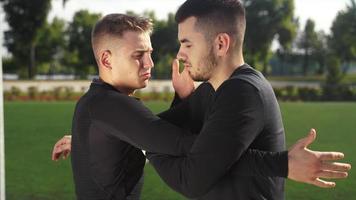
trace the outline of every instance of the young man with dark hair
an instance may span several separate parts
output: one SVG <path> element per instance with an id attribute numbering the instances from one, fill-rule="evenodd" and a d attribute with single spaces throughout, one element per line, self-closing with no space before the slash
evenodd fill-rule
<path id="1" fill-rule="evenodd" d="M 263 75 L 246 64 L 243 57 L 243 43 L 246 24 L 244 7 L 239 0 L 187 0 L 178 10 L 176 14 L 176 20 L 178 24 L 178 38 L 181 44 L 177 58 L 181 60 L 193 79 L 201 81 L 208 81 L 216 91 L 215 97 L 206 115 L 202 129 L 188 155 L 174 156 L 157 153 L 148 153 L 147 157 L 165 182 L 174 189 L 188 197 L 193 198 L 214 200 L 219 199 L 284 199 L 284 176 L 300 182 L 300 174 L 296 174 L 292 167 L 298 166 L 293 164 L 295 157 L 281 154 L 274 158 L 274 163 L 286 168 L 279 174 L 270 174 L 266 176 L 257 176 L 253 174 L 235 174 L 233 170 L 229 171 L 237 159 L 239 160 L 248 149 L 255 149 L 263 151 L 278 152 L 285 152 L 285 135 L 279 107 L 272 88 Z M 313 184 L 325 187 L 332 187 L 334 183 L 322 181 L 317 177 L 326 177 L 329 171 L 323 170 L 308 182 Z M 316 133 L 312 131 L 311 135 L 305 144 L 311 142 Z M 268 170 L 261 165 L 261 171 Z M 302 169 L 296 173 L 306 173 Z M 305 160 L 310 155 L 305 154 Z M 288 168 L 287 159 L 289 159 L 289 171 Z"/>
<path id="2" fill-rule="evenodd" d="M 241 46 L 242 42 L 235 41 L 229 34 L 239 34 L 237 30 L 231 29 L 228 33 L 210 31 L 205 35 L 195 28 L 195 17 L 187 16 L 179 25 L 179 38 L 182 44 L 178 57 L 185 62 L 185 71 L 180 77 L 176 60 L 173 65 L 173 81 L 181 97 L 186 97 L 191 91 L 192 86 L 183 80 L 189 80 L 188 71 L 195 80 L 209 80 L 210 83 L 204 83 L 186 100 L 156 117 L 136 99 L 130 96 L 134 91 L 147 85 L 153 63 L 150 56 L 152 49 L 149 37 L 150 27 L 144 19 L 117 14 L 104 17 L 93 29 L 93 49 L 98 65 L 100 79 L 93 82 L 89 90 L 78 102 L 73 120 L 72 166 L 78 199 L 131 199 L 130 195 L 141 176 L 144 163 L 144 157 L 138 148 L 154 152 L 149 157 L 161 176 L 173 188 L 189 197 L 201 197 L 208 199 L 232 199 L 236 197 L 249 197 L 246 192 L 235 192 L 241 182 L 234 186 L 237 177 L 250 176 L 244 180 L 257 180 L 248 182 L 251 187 L 265 186 L 261 180 L 283 186 L 280 179 L 272 177 L 287 177 L 289 167 L 289 177 L 298 181 L 307 182 L 316 177 L 331 177 L 331 175 L 317 174 L 314 170 L 332 169 L 332 177 L 345 177 L 348 166 L 332 163 L 325 168 L 317 165 L 326 157 L 336 159 L 344 156 L 339 153 L 327 153 L 314 152 L 304 148 L 313 141 L 313 133 L 296 144 L 289 153 L 284 150 L 284 134 L 279 111 L 271 89 L 261 75 L 247 66 L 242 66 L 243 62 Z M 59 141 L 55 146 L 52 159 L 58 159 L 61 153 L 70 150 L 61 148 L 63 142 Z M 186 131 L 173 125 L 188 128 L 193 132 L 201 132 L 194 143 L 194 137 Z M 262 188 L 253 188 L 258 194 L 267 196 L 271 193 Z M 281 194 L 274 194 L 279 198 L 283 196 L 283 189 Z M 272 188 L 278 193 L 282 188 Z M 267 144 L 261 144 L 263 139 Z M 234 71 L 238 65 L 239 70 Z M 210 55 L 206 53 L 207 48 Z"/>

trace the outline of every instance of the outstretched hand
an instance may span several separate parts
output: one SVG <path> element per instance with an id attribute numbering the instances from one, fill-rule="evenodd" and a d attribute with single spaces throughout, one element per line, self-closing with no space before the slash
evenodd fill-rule
<path id="1" fill-rule="evenodd" d="M 195 89 L 194 82 L 189 73 L 189 72 L 185 67 L 182 72 L 181 74 L 179 71 L 179 63 L 178 59 L 174 59 L 172 63 L 172 83 L 175 90 L 181 99 L 183 99 L 189 96 L 194 90 Z"/>
<path id="2" fill-rule="evenodd" d="M 316 138 L 316 131 L 312 128 L 309 133 L 306 137 L 301 139 L 294 144 L 289 150 L 288 157 L 288 165 L 289 170 L 288 174 L 288 178 L 295 181 L 307 183 L 320 187 L 327 188 L 335 187 L 335 182 L 322 180 L 325 179 L 335 179 L 346 178 L 348 175 L 347 171 L 351 170 L 351 165 L 346 163 L 332 162 L 338 160 L 344 158 L 344 154 L 340 152 L 327 152 L 313 151 L 307 148 Z"/>
<path id="3" fill-rule="evenodd" d="M 52 153 L 52 160 L 55 161 L 56 161 L 62 156 L 63 159 L 66 159 L 69 155 L 71 151 L 71 135 L 65 135 L 64 137 L 57 141 L 55 145 L 54 146 Z"/>

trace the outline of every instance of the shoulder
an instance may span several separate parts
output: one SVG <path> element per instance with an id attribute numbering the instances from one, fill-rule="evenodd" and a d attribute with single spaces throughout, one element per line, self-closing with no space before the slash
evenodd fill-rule
<path id="1" fill-rule="evenodd" d="M 263 107 L 263 99 L 260 90 L 253 84 L 247 81 L 240 79 L 229 79 L 224 82 L 217 90 L 214 101 L 215 108 L 227 107 L 231 109 L 244 109 L 253 108 L 255 109 Z"/>
<path id="2" fill-rule="evenodd" d="M 122 113 L 126 113 L 130 111 L 132 111 L 136 108 L 140 108 L 144 105 L 138 100 L 134 98 L 118 92 L 114 91 L 102 91 L 98 93 L 89 97 L 88 102 L 88 109 L 93 115 L 100 114 L 108 114 L 118 112 Z"/>
<path id="3" fill-rule="evenodd" d="M 254 94 L 258 94 L 259 92 L 258 87 L 254 84 L 244 79 L 236 78 L 232 78 L 227 80 L 217 89 L 216 94 L 218 96 L 222 94 L 225 94 L 236 95 L 240 96 L 245 93 Z"/>

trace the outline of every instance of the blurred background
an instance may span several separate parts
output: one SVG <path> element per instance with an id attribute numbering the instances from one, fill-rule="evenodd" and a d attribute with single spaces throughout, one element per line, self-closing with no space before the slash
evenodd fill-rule
<path id="1" fill-rule="evenodd" d="M 99 18 L 110 13 L 123 13 L 148 17 L 154 21 L 154 31 L 151 38 L 154 50 L 153 57 L 155 64 L 152 74 L 152 80 L 147 88 L 137 91 L 135 95 L 145 102 L 148 107 L 156 113 L 168 108 L 174 92 L 170 82 L 172 59 L 176 56 L 179 46 L 177 38 L 177 25 L 174 20 L 175 11 L 185 0 L 34 0 L 30 1 L 18 0 L 0 0 L 0 24 L 1 52 L 3 71 L 5 137 L 6 197 L 11 200 L 31 200 L 74 199 L 74 192 L 70 160 L 51 162 L 50 156 L 54 143 L 66 133 L 70 133 L 72 113 L 76 102 L 89 86 L 91 79 L 97 76 L 96 64 L 91 50 L 90 35 L 92 27 Z M 346 161 L 356 165 L 356 157 L 351 155 L 356 149 L 356 102 L 356 0 L 243 0 L 247 13 L 247 29 L 244 49 L 246 62 L 262 72 L 272 84 L 281 107 L 286 133 L 288 147 L 312 128 L 317 128 L 318 138 L 311 148 L 319 150 L 335 150 L 345 152 Z M 356 194 L 356 179 L 351 170 L 348 180 L 338 180 L 336 189 L 322 189 L 312 186 L 288 181 L 286 187 L 286 199 L 352 199 Z M 185 199 L 165 185 L 148 163 L 145 168 L 146 176 L 144 190 L 142 199 Z"/>

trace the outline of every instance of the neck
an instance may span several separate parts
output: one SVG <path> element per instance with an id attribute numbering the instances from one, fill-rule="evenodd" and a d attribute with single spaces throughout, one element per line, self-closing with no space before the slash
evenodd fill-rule
<path id="1" fill-rule="evenodd" d="M 128 89 L 127 87 L 119 85 L 120 84 L 114 84 L 111 78 L 109 78 L 109 77 L 102 74 L 99 74 L 99 79 L 104 82 L 112 86 L 117 90 L 124 94 L 128 95 L 129 96 L 133 96 L 133 95 L 135 91 L 134 89 Z"/>
<path id="2" fill-rule="evenodd" d="M 236 69 L 240 67 L 245 63 L 243 58 L 242 55 L 234 59 L 228 60 L 221 60 L 216 67 L 209 81 L 212 85 L 215 90 L 216 91 L 224 81 L 226 81 Z"/>
<path id="3" fill-rule="evenodd" d="M 125 88 L 118 86 L 112 86 L 114 87 L 119 91 L 124 94 L 128 95 L 129 96 L 133 96 L 133 95 L 135 91 L 135 90 Z"/>

